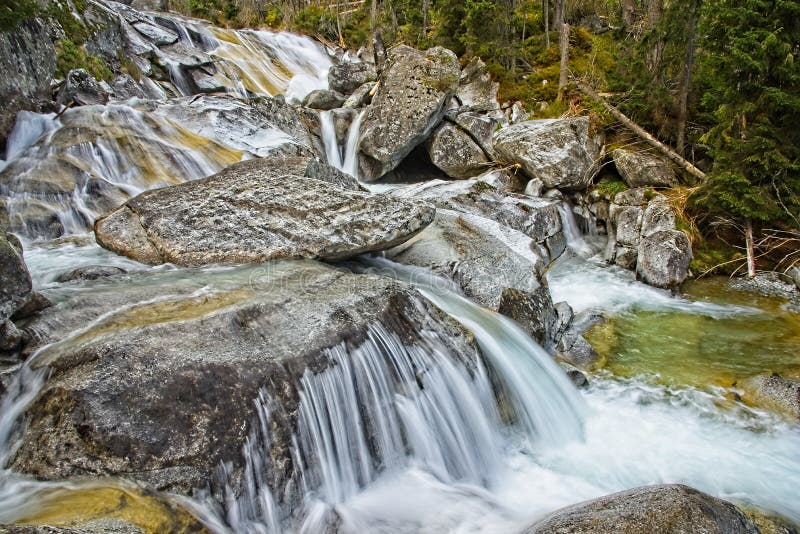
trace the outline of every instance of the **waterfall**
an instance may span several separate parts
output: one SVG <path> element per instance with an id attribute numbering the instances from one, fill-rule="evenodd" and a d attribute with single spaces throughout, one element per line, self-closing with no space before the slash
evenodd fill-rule
<path id="1" fill-rule="evenodd" d="M 340 145 L 336 132 L 334 111 L 321 111 L 320 116 L 322 136 L 328 162 L 332 166 L 356 178 L 359 176 L 358 161 L 358 153 L 360 138 L 360 128 L 364 115 L 364 110 L 358 114 L 349 126 L 344 146 Z"/>
<path id="2" fill-rule="evenodd" d="M 366 339 L 357 346 L 343 343 L 326 350 L 323 356 L 330 366 L 321 372 L 306 371 L 300 382 L 297 428 L 292 444 L 293 484 L 302 488 L 302 503 L 292 502 L 285 488 L 270 488 L 264 476 L 271 469 L 269 423 L 271 401 L 262 394 L 257 401 L 257 430 L 244 445 L 244 482 L 240 496 L 234 497 L 229 470 L 223 466 L 224 498 L 208 499 L 207 504 L 237 532 L 277 533 L 300 516 L 299 532 L 320 532 L 342 519 L 343 506 L 383 479 L 416 469 L 448 487 L 488 488 L 493 485 L 512 441 L 531 454 L 563 446 L 581 438 L 585 407 L 573 385 L 553 360 L 510 320 L 475 305 L 455 292 L 450 282 L 421 269 L 402 266 L 381 258 L 365 259 L 352 266 L 353 270 L 391 276 L 416 285 L 424 296 L 473 332 L 485 361 L 454 353 L 447 343 L 433 332 L 419 332 L 419 342 L 404 341 L 380 323 L 369 326 Z M 518 437 L 511 440 L 504 438 L 509 432 Z"/>
<path id="3" fill-rule="evenodd" d="M 472 332 L 491 370 L 497 374 L 513 407 L 516 418 L 523 428 L 530 448 L 558 446 L 581 438 L 585 407 L 581 398 L 562 370 L 545 351 L 512 320 L 474 304 L 454 290 L 451 282 L 435 275 L 426 269 L 398 264 L 386 259 L 377 257 L 362 260 L 367 266 L 367 271 L 399 279 L 417 287 L 424 296 Z"/>
<path id="4" fill-rule="evenodd" d="M 586 242 L 578 224 L 571 206 L 565 201 L 558 204 L 558 208 L 562 224 L 562 230 L 566 239 L 568 248 L 575 253 L 583 257 L 588 257 L 593 255 L 597 252 Z"/>

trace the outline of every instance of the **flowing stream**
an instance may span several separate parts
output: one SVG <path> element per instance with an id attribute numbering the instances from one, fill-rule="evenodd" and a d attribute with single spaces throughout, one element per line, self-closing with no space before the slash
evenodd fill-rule
<path id="1" fill-rule="evenodd" d="M 624 489 L 654 483 L 684 483 L 720 497 L 774 511 L 800 524 L 800 429 L 797 424 L 737 400 L 736 378 L 768 371 L 769 360 L 779 359 L 782 371 L 800 370 L 796 354 L 797 318 L 779 303 L 726 297 L 701 285 L 687 295 L 676 295 L 638 283 L 632 273 L 601 263 L 601 237 L 583 235 L 568 204 L 560 207 L 568 251 L 548 269 L 547 278 L 554 302 L 567 301 L 577 313 L 601 314 L 612 319 L 587 334 L 609 365 L 589 375 L 590 387 L 577 391 L 554 360 L 510 319 L 471 303 L 451 282 L 422 269 L 397 264 L 380 257 L 365 257 L 343 266 L 355 272 L 383 275 L 415 286 L 421 295 L 473 334 L 482 356 L 455 354 L 447 340 L 423 329 L 420 343 L 405 342 L 380 323 L 370 326 L 366 339 L 356 347 L 343 344 L 329 348 L 323 357 L 332 364 L 320 373 L 305 372 L 300 382 L 296 432 L 290 445 L 295 468 L 286 487 L 274 487 L 270 478 L 271 419 L 278 405 L 265 391 L 255 400 L 257 419 L 243 448 L 244 482 L 236 487 L 234 474 L 221 465 L 222 496 L 199 493 L 195 498 L 145 494 L 121 480 L 37 482 L 6 470 L 26 408 L 39 393 L 47 372 L 33 369 L 31 363 L 59 346 L 46 347 L 18 368 L 0 403 L 0 523 L 44 516 L 55 509 L 80 509 L 87 499 L 132 503 L 149 532 L 165 531 L 178 506 L 198 516 L 213 533 L 315 533 L 335 528 L 339 532 L 516 532 L 557 508 Z M 171 266 L 148 267 L 98 248 L 89 232 L 95 217 L 141 191 L 203 177 L 245 158 L 263 156 L 294 142 L 286 132 L 249 112 L 251 97 L 282 94 L 294 102 L 327 85 L 328 51 L 311 39 L 284 33 L 214 28 L 175 17 L 181 45 L 213 57 L 221 69 L 214 78 L 229 94 L 157 101 L 131 101 L 70 109 L 60 116 L 22 113 L 8 142 L 7 160 L 0 163 L 0 187 L 14 232 L 24 236 L 25 257 L 36 287 L 57 303 L 95 289 L 92 283 L 66 287 L 55 282 L 59 274 L 79 266 L 108 265 L 153 275 L 123 279 L 119 284 L 157 284 L 161 298 L 180 293 L 201 296 L 248 276 L 248 268 L 177 269 Z M 357 114 L 340 140 L 333 111 L 319 114 L 325 154 L 331 165 L 357 178 L 361 113 Z M 174 58 L 164 56 L 177 91 L 189 95 L 192 82 Z M 209 128 L 203 117 L 236 117 Z M 166 97 L 165 88 L 148 79 L 154 95 Z M 125 312 L 118 308 L 97 321 Z M 685 374 L 704 377 L 693 382 Z"/>

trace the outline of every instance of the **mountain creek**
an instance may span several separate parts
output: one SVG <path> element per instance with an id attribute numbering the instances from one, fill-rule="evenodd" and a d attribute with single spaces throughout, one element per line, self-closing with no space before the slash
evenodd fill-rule
<path id="1" fill-rule="evenodd" d="M 18 92 L 49 104 L 13 110 L 0 172 L 0 533 L 122 533 L 701 532 L 720 533 L 795 532 L 800 521 L 800 293 L 792 282 L 768 275 L 751 280 L 693 276 L 691 245 L 664 193 L 676 176 L 670 164 L 653 154 L 608 150 L 587 116 L 531 120 L 497 99 L 498 87 L 479 59 L 463 65 L 445 48 L 343 51 L 294 33 L 217 28 L 205 21 L 99 0 L 87 0 L 75 17 L 88 31 L 86 48 L 113 66 L 113 80 L 98 80 L 81 68 L 54 82 L 54 30 L 37 18 L 12 31 L 22 59 Z M 606 195 L 593 186 L 601 167 L 627 184 L 624 191 Z M 132 77 L 121 68 L 120 51 L 142 76 Z"/>

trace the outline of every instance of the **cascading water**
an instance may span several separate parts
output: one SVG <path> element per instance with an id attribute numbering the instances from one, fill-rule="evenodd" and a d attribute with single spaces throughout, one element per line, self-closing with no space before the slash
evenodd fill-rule
<path id="1" fill-rule="evenodd" d="M 360 128 L 364 115 L 364 110 L 357 114 L 348 128 L 347 137 L 343 146 L 339 142 L 336 132 L 334 115 L 332 111 L 320 111 L 320 118 L 323 142 L 325 147 L 328 164 L 356 178 L 359 176 L 358 161 L 358 153 L 360 138 Z"/>

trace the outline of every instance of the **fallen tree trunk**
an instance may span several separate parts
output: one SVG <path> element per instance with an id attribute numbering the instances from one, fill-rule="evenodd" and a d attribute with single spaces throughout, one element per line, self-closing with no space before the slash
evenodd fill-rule
<path id="1" fill-rule="evenodd" d="M 578 80 L 573 79 L 578 89 L 588 97 L 601 103 L 611 115 L 643 140 L 655 148 L 686 172 L 702 181 L 707 179 L 707 175 L 669 147 L 661 142 L 638 125 L 589 87 Z"/>

